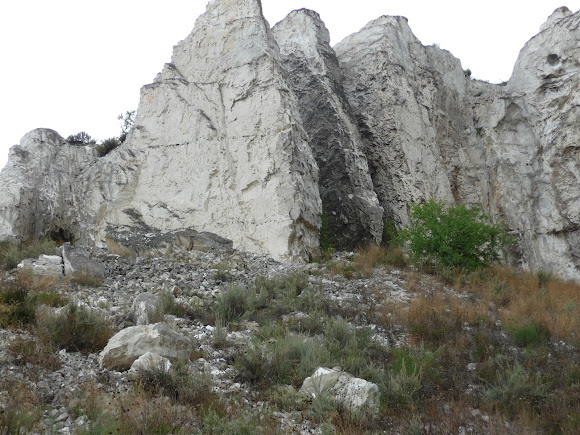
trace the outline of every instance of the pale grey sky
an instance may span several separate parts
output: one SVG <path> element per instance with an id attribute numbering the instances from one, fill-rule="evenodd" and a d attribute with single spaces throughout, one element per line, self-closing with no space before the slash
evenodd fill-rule
<path id="1" fill-rule="evenodd" d="M 99 140 L 120 134 L 120 125 L 116 115 L 137 108 L 140 86 L 151 82 L 166 62 L 170 61 L 173 46 L 190 33 L 198 16 L 205 11 L 207 0 L 166 0 L 162 2 L 146 0 L 103 0 L 92 2 L 73 0 L 19 0 L 2 2 L 0 6 L 0 148 L 0 169 L 6 162 L 9 147 L 19 142 L 22 136 L 32 129 L 40 127 L 52 128 L 65 136 L 84 130 Z M 490 0 L 483 2 L 416 0 L 262 0 L 264 13 L 271 26 L 282 19 L 291 11 L 304 7 L 317 11 L 329 29 L 333 45 L 380 15 L 405 15 L 414 34 L 426 45 L 436 43 L 460 59 L 464 68 L 471 68 L 474 77 L 495 82 L 508 80 L 520 48 L 539 31 L 539 27 L 558 6 L 567 6 L 574 12 L 580 10 L 580 0 Z"/>

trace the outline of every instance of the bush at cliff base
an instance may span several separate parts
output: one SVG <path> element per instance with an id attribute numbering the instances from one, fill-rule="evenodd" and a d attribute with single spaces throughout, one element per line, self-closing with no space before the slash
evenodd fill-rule
<path id="1" fill-rule="evenodd" d="M 428 266 L 473 269 L 487 266 L 502 259 L 506 248 L 512 242 L 502 228 L 497 224 L 490 224 L 487 217 L 480 208 L 475 207 L 470 209 L 463 205 L 446 207 L 444 203 L 440 201 L 431 200 L 423 204 L 415 204 L 411 205 L 410 225 L 400 233 L 401 240 L 409 250 L 414 261 L 419 264 Z"/>

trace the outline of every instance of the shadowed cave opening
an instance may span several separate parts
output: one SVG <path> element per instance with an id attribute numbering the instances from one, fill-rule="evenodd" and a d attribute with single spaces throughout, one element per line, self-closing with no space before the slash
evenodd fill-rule
<path id="1" fill-rule="evenodd" d="M 75 239 L 73 234 L 69 231 L 59 227 L 48 232 L 43 236 L 48 239 L 55 242 L 56 244 L 60 246 L 67 242 L 73 244 Z"/>

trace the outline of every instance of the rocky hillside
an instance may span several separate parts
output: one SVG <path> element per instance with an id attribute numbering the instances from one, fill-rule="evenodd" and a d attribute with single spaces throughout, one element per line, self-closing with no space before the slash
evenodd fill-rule
<path id="1" fill-rule="evenodd" d="M 528 269 L 550 271 L 568 278 L 580 279 L 580 240 L 579 75 L 579 14 L 560 7 L 522 49 L 509 82 L 498 85 L 472 80 L 451 53 L 434 46 L 424 47 L 411 31 L 404 17 L 380 17 L 332 48 L 321 18 L 314 11 L 296 10 L 272 29 L 263 17 L 259 0 L 212 0 L 188 37 L 175 46 L 171 63 L 165 65 L 153 83 L 143 87 L 134 128 L 123 145 L 101 159 L 92 148 L 69 144 L 53 130 L 36 130 L 26 135 L 19 146 L 12 147 L 9 162 L 0 175 L 0 238 L 22 240 L 47 235 L 90 246 L 106 247 L 110 232 L 129 229 L 174 230 L 189 228 L 230 238 L 237 249 L 272 256 L 278 260 L 307 260 L 318 253 L 320 230 L 323 220 L 337 248 L 348 249 L 370 242 L 380 243 L 384 226 L 404 227 L 409 221 L 409 204 L 430 198 L 482 207 L 494 222 L 502 223 L 517 240 L 510 260 Z"/>
<path id="2" fill-rule="evenodd" d="M 264 256 L 238 251 L 197 234 L 194 248 L 184 248 L 183 235 L 145 233 L 118 241 L 118 255 L 99 249 L 47 245 L 47 255 L 24 260 L 18 268 L 5 273 L 0 281 L 0 433 L 124 434 L 145 433 L 213 434 L 440 433 L 576 433 L 580 428 L 580 376 L 578 286 L 544 274 L 531 274 L 503 268 L 433 277 L 407 265 L 403 252 L 371 248 L 356 253 L 343 252 L 307 265 L 285 264 Z M 4 267 L 11 250 L 0 250 L 0 265 Z"/>

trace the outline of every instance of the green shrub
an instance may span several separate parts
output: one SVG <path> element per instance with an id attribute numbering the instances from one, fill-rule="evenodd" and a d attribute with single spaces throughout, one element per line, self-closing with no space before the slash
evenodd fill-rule
<path id="1" fill-rule="evenodd" d="M 115 138 L 110 138 L 105 140 L 104 140 L 95 148 L 98 153 L 99 157 L 102 157 L 106 155 L 121 145 L 121 141 L 119 139 Z"/>
<path id="2" fill-rule="evenodd" d="M 327 324 L 324 331 L 324 337 L 328 347 L 332 349 L 343 349 L 351 345 L 355 345 L 356 336 L 354 328 L 345 320 L 340 319 L 329 322 Z"/>
<path id="3" fill-rule="evenodd" d="M 407 430 L 405 431 L 405 435 L 422 435 L 424 434 L 423 425 L 420 417 L 418 414 L 414 414 L 408 423 Z"/>
<path id="4" fill-rule="evenodd" d="M 34 243 L 22 243 L 20 244 L 12 242 L 0 242 L 0 269 L 4 269 L 8 270 L 16 268 L 19 263 L 24 259 L 29 258 L 36 258 L 43 254 L 50 255 L 55 255 L 57 246 L 55 242 L 51 240 L 46 240 L 44 239 Z"/>
<path id="5" fill-rule="evenodd" d="M 4 288 L 0 288 L 0 327 L 29 325 L 34 323 L 36 319 L 36 305 L 34 297 L 26 286 L 20 285 L 18 280 Z"/>
<path id="6" fill-rule="evenodd" d="M 330 360 L 330 355 L 327 349 L 317 341 L 307 336 L 301 335 L 289 334 L 280 339 L 270 347 L 270 353 L 268 373 L 274 382 L 280 384 L 292 384 L 297 387 L 301 385 L 305 378 L 311 375 L 317 367 L 327 365 Z"/>
<path id="7" fill-rule="evenodd" d="M 271 389 L 268 394 L 269 401 L 274 404 L 275 404 L 278 409 L 284 411 L 301 411 L 307 409 L 310 403 L 310 399 L 308 395 L 296 390 L 291 386 L 287 385 L 285 386 L 276 386 Z"/>
<path id="8" fill-rule="evenodd" d="M 87 133 L 83 131 L 82 131 L 78 133 L 67 137 L 67 142 L 72 145 L 77 145 L 82 146 L 96 143 L 94 139 Z"/>
<path id="9" fill-rule="evenodd" d="M 141 370 L 137 374 L 136 385 L 148 394 L 154 396 L 163 396 L 168 397 L 175 403 L 186 405 L 195 405 L 209 400 L 214 394 L 212 387 L 211 375 L 206 372 L 190 372 L 186 362 L 176 361 L 167 372 L 163 367 Z"/>
<path id="10" fill-rule="evenodd" d="M 168 291 L 162 291 L 158 296 L 158 300 L 156 304 L 155 313 L 153 313 L 153 318 L 156 320 L 153 323 L 164 320 L 162 319 L 166 314 L 171 315 L 178 317 L 184 317 L 188 314 L 188 310 L 183 306 L 177 302 L 176 298 Z"/>
<path id="11" fill-rule="evenodd" d="M 82 306 L 72 303 L 63 308 L 59 314 L 48 314 L 39 320 L 39 327 L 44 339 L 50 341 L 57 349 L 66 349 L 70 351 L 78 351 L 87 353 L 101 351 L 115 332 L 110 322 L 99 313 Z"/>
<path id="12" fill-rule="evenodd" d="M 393 404 L 406 405 L 412 403 L 416 397 L 421 387 L 422 379 L 422 370 L 415 366 L 415 369 L 411 373 L 407 368 L 403 359 L 400 370 L 389 373 L 386 391 L 387 400 Z"/>
<path id="13" fill-rule="evenodd" d="M 431 200 L 424 204 L 415 204 L 411 206 L 410 226 L 400 232 L 401 240 L 405 242 L 412 255 L 415 262 L 432 266 L 472 269 L 485 266 L 500 260 L 503 252 L 510 242 L 504 231 L 497 225 L 490 225 L 480 208 L 468 209 L 465 205 L 451 206 L 446 210 L 443 202 Z"/>
<path id="14" fill-rule="evenodd" d="M 46 305 L 50 307 L 61 307 L 66 306 L 70 302 L 69 298 L 57 293 L 51 292 L 40 292 L 35 295 L 35 300 L 38 305 Z"/>
<path id="15" fill-rule="evenodd" d="M 234 364 L 241 372 L 244 379 L 253 383 L 270 385 L 281 384 L 292 384 L 299 387 L 304 379 L 312 374 L 317 367 L 327 365 L 330 361 L 330 353 L 320 342 L 302 334 L 291 334 L 285 331 L 285 335 L 264 344 L 256 342 L 247 348 L 245 352 L 237 357 Z"/>
<path id="16" fill-rule="evenodd" d="M 272 433 L 272 428 L 264 428 L 260 416 L 248 410 L 238 411 L 239 412 L 225 414 L 214 408 L 216 407 L 211 407 L 202 412 L 201 419 L 201 433 L 209 435 L 246 435 Z"/>
<path id="17" fill-rule="evenodd" d="M 216 348 L 225 348 L 230 344 L 227 338 L 227 328 L 222 319 L 216 317 L 215 325 L 212 336 L 212 345 Z"/>
<path id="18" fill-rule="evenodd" d="M 270 278 L 259 276 L 255 279 L 254 285 L 250 289 L 249 296 L 253 305 L 252 309 L 253 313 L 251 318 L 263 325 L 269 322 L 293 311 L 309 311 L 321 305 L 321 300 L 315 301 L 317 297 L 310 294 L 311 289 L 308 283 L 308 273 L 295 272 Z"/>
<path id="19" fill-rule="evenodd" d="M 496 373 L 496 380 L 484 392 L 485 397 L 502 408 L 511 413 L 518 409 L 533 407 L 538 407 L 541 403 L 546 393 L 546 386 L 543 382 L 540 374 L 531 374 L 523 367 L 519 363 L 515 362 L 512 366 L 504 366 L 499 368 Z"/>
<path id="20" fill-rule="evenodd" d="M 56 370 L 61 367 L 60 361 L 50 345 L 48 345 L 40 340 L 18 337 L 9 344 L 9 349 L 15 356 L 15 364 L 23 366 L 30 364 L 46 368 L 47 369 Z"/>
<path id="21" fill-rule="evenodd" d="M 238 285 L 229 285 L 218 298 L 214 304 L 213 309 L 215 317 L 221 319 L 225 322 L 228 323 L 239 320 L 248 312 L 253 311 L 255 297 L 255 293 L 244 288 Z"/>
<path id="22" fill-rule="evenodd" d="M 234 276 L 230 271 L 233 267 L 228 263 L 223 261 L 211 267 L 214 269 L 212 276 L 214 280 L 225 282 L 230 282 L 234 281 Z"/>
<path id="23" fill-rule="evenodd" d="M 41 406 L 36 395 L 29 385 L 27 385 L 20 381 L 12 379 L 8 376 L 3 376 L 0 380 L 0 391 L 4 392 L 9 392 L 9 394 L 3 394 L 2 405 L 0 408 L 0 434 L 25 434 L 32 433 L 35 426 L 41 419 L 43 414 Z"/>
<path id="24" fill-rule="evenodd" d="M 396 248 L 398 243 L 398 232 L 395 223 L 393 219 L 386 219 L 383 224 L 382 245 L 389 248 Z"/>
<path id="25" fill-rule="evenodd" d="M 125 141 L 128 133 L 134 128 L 136 111 L 126 111 L 125 114 L 118 115 L 117 119 L 122 121 L 121 132 L 119 139 L 122 143 Z"/>

